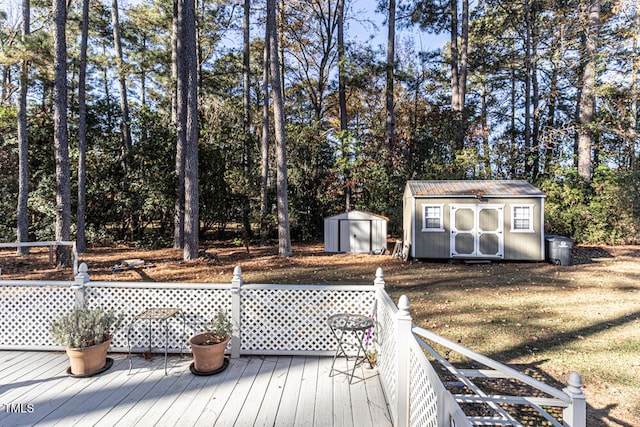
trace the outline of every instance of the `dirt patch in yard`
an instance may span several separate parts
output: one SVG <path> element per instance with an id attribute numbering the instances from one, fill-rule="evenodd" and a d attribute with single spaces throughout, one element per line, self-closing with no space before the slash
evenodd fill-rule
<path id="1" fill-rule="evenodd" d="M 404 293 L 409 297 L 414 322 L 466 347 L 513 366 L 556 387 L 564 387 L 571 370 L 581 373 L 588 404 L 588 426 L 640 426 L 640 246 L 575 246 L 572 252 L 572 265 L 563 267 L 544 263 L 500 262 L 474 265 L 445 261 L 402 261 L 389 255 L 325 254 L 321 243 L 294 245 L 294 255 L 287 258 L 278 257 L 276 246 L 243 248 L 224 243 L 211 243 L 204 247 L 200 259 L 184 262 L 180 250 L 169 249 L 147 250 L 125 246 L 91 249 L 80 256 L 80 261 L 87 263 L 92 280 L 230 283 L 235 265 L 240 266 L 246 283 L 368 284 L 373 282 L 377 267 L 383 268 L 387 290 L 395 301 Z M 15 250 L 3 249 L 0 253 L 1 279 L 72 280 L 72 269 L 56 269 L 49 261 L 48 248 L 34 248 L 29 256 L 16 256 Z M 122 263 L 126 260 L 142 260 L 131 268 Z M 461 363 L 466 362 L 452 355 L 450 360 Z"/>

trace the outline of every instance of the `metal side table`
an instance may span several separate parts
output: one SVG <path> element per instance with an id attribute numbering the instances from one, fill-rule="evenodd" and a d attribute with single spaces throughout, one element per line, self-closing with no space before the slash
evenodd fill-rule
<path id="1" fill-rule="evenodd" d="M 349 383 L 352 383 L 357 366 L 362 364 L 366 358 L 370 367 L 373 367 L 366 354 L 366 350 L 364 346 L 364 339 L 369 329 L 373 327 L 373 319 L 363 315 L 342 313 L 330 316 L 327 320 L 327 325 L 330 327 L 331 331 L 337 342 L 336 352 L 335 352 L 329 376 L 333 376 L 336 373 L 342 373 L 350 376 Z M 342 371 L 335 369 L 336 358 L 344 356 L 347 362 L 347 370 L 349 360 L 354 360 L 354 365 L 351 371 Z M 349 356 L 347 350 L 355 346 L 356 352 L 355 356 Z M 360 353 L 364 359 L 359 364 Z"/>
<path id="2" fill-rule="evenodd" d="M 179 314 L 181 315 L 183 328 L 182 335 L 184 338 L 186 330 L 186 326 L 184 312 L 179 308 L 172 307 L 174 308 L 150 308 L 141 313 L 138 314 L 128 326 L 127 337 L 129 352 L 128 356 L 129 360 L 129 373 L 131 372 L 132 366 L 131 349 L 132 351 L 130 336 L 131 330 L 137 322 L 147 320 L 149 328 L 149 352 L 151 352 L 153 339 L 151 322 L 154 321 L 163 322 L 165 327 L 165 375 L 167 375 L 168 343 L 169 336 L 168 331 L 168 321 Z M 180 353 L 180 357 L 182 357 L 182 349 L 183 345 L 181 340 Z"/>

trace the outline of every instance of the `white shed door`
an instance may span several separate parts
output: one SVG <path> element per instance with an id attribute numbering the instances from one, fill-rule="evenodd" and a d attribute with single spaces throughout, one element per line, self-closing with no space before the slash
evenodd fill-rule
<path id="1" fill-rule="evenodd" d="M 450 245 L 452 257 L 481 257 L 504 258 L 503 211 L 503 205 L 467 204 L 461 205 L 451 205 L 450 214 L 450 226 L 451 230 Z"/>
<path id="2" fill-rule="evenodd" d="M 372 226 L 370 220 L 342 220 L 340 223 L 340 252 L 371 252 L 371 240 Z"/>

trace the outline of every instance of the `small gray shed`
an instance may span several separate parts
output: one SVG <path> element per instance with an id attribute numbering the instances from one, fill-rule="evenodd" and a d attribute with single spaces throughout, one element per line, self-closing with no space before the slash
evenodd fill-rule
<path id="1" fill-rule="evenodd" d="M 367 253 L 380 250 L 387 247 L 387 225 L 388 219 L 382 216 L 356 210 L 329 217 L 324 219 L 324 248 L 325 252 L 335 253 L 340 252 L 352 252 Z"/>
<path id="2" fill-rule="evenodd" d="M 409 246 L 409 255 L 414 258 L 446 259 L 451 258 L 474 259 L 495 259 L 541 261 L 545 258 L 544 243 L 544 193 L 526 181 L 494 180 L 459 181 L 455 180 L 407 181 L 403 199 L 403 234 L 404 244 Z"/>

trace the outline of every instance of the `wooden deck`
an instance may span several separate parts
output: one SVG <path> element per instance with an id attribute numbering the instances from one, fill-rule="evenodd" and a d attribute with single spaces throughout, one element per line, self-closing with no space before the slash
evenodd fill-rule
<path id="1" fill-rule="evenodd" d="M 170 355 L 168 376 L 164 376 L 164 355 L 148 360 L 134 355 L 132 372 L 128 373 L 129 363 L 125 354 L 109 354 L 114 360 L 113 368 L 99 375 L 88 378 L 75 378 L 67 375 L 68 362 L 65 353 L 10 351 L 0 351 L 0 426 L 54 425 L 155 426 L 276 426 L 391 426 L 390 417 L 376 370 L 358 368 L 356 375 L 366 379 L 349 384 L 345 375 L 328 376 L 332 359 L 327 357 L 244 357 L 232 360 L 225 372 L 211 376 L 195 376 L 188 371 L 192 358 Z"/>

